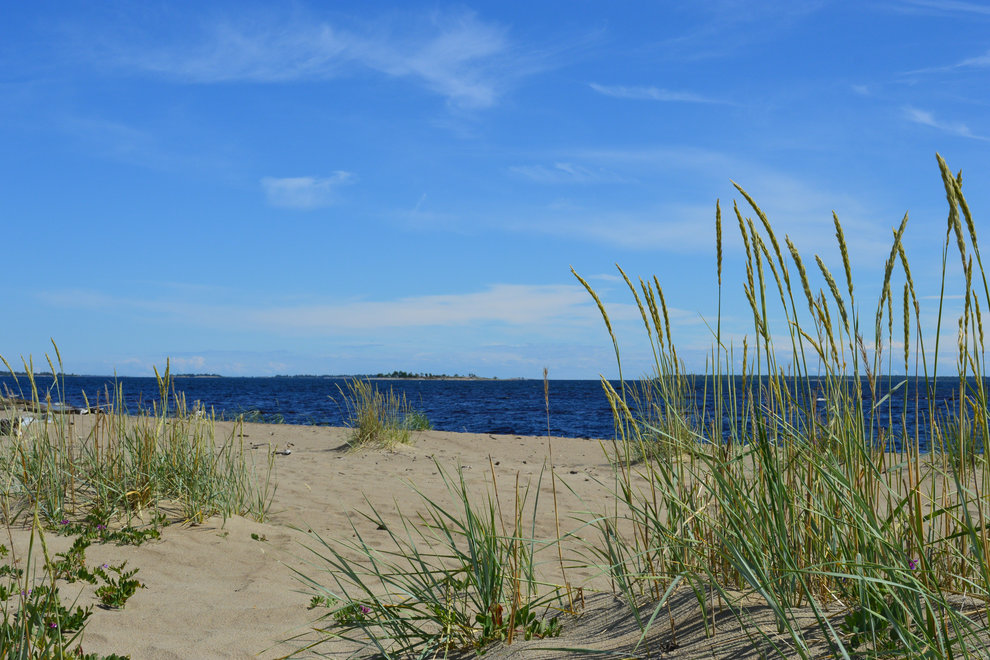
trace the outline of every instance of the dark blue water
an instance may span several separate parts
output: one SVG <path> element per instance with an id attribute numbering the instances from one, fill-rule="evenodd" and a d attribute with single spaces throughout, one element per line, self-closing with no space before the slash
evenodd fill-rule
<path id="1" fill-rule="evenodd" d="M 382 380 L 373 382 L 385 392 L 390 386 L 397 395 L 404 395 L 411 406 L 425 414 L 436 430 L 527 435 L 546 435 L 547 415 L 542 380 Z M 296 424 L 344 426 L 346 412 L 338 387 L 346 389 L 347 380 L 317 377 L 193 378 L 175 377 L 174 389 L 184 393 L 189 408 L 197 400 L 220 416 L 231 418 L 248 411 L 256 411 L 261 419 Z M 611 438 L 614 430 L 611 411 L 599 381 L 573 380 L 550 380 L 550 432 L 556 436 Z M 83 391 L 90 405 L 105 402 L 114 391 L 114 379 L 109 377 L 65 376 L 64 381 L 64 402 L 76 406 L 84 405 Z M 122 386 L 125 405 L 128 411 L 148 410 L 159 397 L 156 378 L 125 377 L 116 381 Z M 16 394 L 18 390 L 10 374 L 0 375 L 0 392 L 6 387 Z M 52 378 L 37 376 L 38 389 L 51 388 Z M 22 376 L 21 387 L 26 397 L 30 397 L 29 383 Z"/>
<path id="2" fill-rule="evenodd" d="M 434 428 L 449 431 L 527 435 L 547 434 L 547 413 L 542 380 L 374 380 L 380 390 L 391 388 L 428 417 Z M 198 401 L 218 416 L 229 419 L 250 411 L 252 420 L 301 424 L 343 426 L 346 411 L 339 388 L 346 387 L 347 380 L 326 377 L 174 378 L 174 390 L 184 393 L 188 407 Z M 859 399 L 867 412 L 864 438 L 917 436 L 923 449 L 928 448 L 930 432 L 926 421 L 930 404 L 943 419 L 956 415 L 960 395 L 958 378 L 939 378 L 932 387 L 923 381 L 913 381 L 887 392 L 889 385 L 898 383 L 882 380 L 873 396 L 863 380 Z M 556 436 L 612 439 L 615 429 L 611 410 L 599 380 L 553 380 L 549 382 L 549 432 Z M 65 392 L 57 392 L 51 377 L 39 376 L 35 379 L 42 394 L 51 389 L 53 399 L 76 406 L 105 404 L 117 384 L 122 388 L 124 406 L 130 412 L 150 409 L 159 398 L 156 378 L 67 376 L 59 381 Z M 698 378 L 684 399 L 683 412 L 708 430 L 714 424 L 715 394 L 710 382 Z M 791 395 L 806 412 L 815 407 L 820 420 L 826 407 L 822 385 L 814 382 L 810 390 L 801 382 L 790 382 Z M 733 432 L 729 424 L 736 423 L 736 437 L 750 438 L 755 431 L 744 415 L 730 416 L 726 407 L 721 429 L 726 438 Z M 17 384 L 9 373 L 0 375 L 0 390 L 30 397 L 30 386 L 23 376 Z M 736 378 L 737 406 L 743 406 L 741 380 Z M 765 406 L 766 397 L 754 396 L 755 406 Z M 847 378 L 843 386 L 851 392 L 856 382 Z M 811 415 L 802 413 L 802 423 Z"/>

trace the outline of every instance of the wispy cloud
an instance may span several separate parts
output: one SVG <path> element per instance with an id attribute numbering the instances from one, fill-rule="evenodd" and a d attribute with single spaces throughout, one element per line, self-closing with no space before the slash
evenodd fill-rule
<path id="1" fill-rule="evenodd" d="M 635 251 L 654 250 L 693 254 L 711 249 L 714 244 L 714 206 L 667 205 L 663 208 L 632 209 L 621 211 L 576 207 L 563 214 L 542 214 L 537 218 L 527 218 L 507 227 L 521 233 L 559 236 L 568 240 L 588 241 L 600 245 L 610 245 Z M 699 231 L 699 227 L 711 227 L 711 231 Z"/>
<path id="2" fill-rule="evenodd" d="M 635 100 L 646 100 L 668 102 L 700 103 L 707 104 L 721 104 L 727 102 L 706 97 L 692 92 L 668 90 L 651 86 L 636 86 L 602 85 L 595 83 L 589 83 L 590 87 L 598 93 L 615 98 Z"/>
<path id="3" fill-rule="evenodd" d="M 288 307 L 249 312 L 249 316 L 258 323 L 271 326 L 290 325 L 295 328 L 323 329 L 327 330 L 430 326 L 453 326 L 477 323 L 496 323 L 514 325 L 540 325 L 564 318 L 589 315 L 590 310 L 587 294 L 580 287 L 573 285 L 519 285 L 495 284 L 482 291 L 460 294 L 442 294 L 410 297 L 391 301 L 359 301 L 340 304 Z"/>
<path id="4" fill-rule="evenodd" d="M 345 171 L 336 171 L 329 177 L 296 177 L 282 178 L 264 177 L 260 182 L 268 201 L 272 206 L 304 210 L 309 210 L 329 206 L 337 202 L 337 189 L 342 186 L 353 182 L 354 178 L 353 174 Z"/>
<path id="5" fill-rule="evenodd" d="M 809 0 L 805 2 L 782 3 L 774 0 L 713 0 L 708 2 L 684 3 L 678 8 L 691 16 L 688 28 L 675 36 L 661 39 L 653 48 L 673 60 L 682 61 L 729 57 L 752 44 L 770 42 L 778 40 L 795 25 L 805 20 L 828 4 L 823 0 Z"/>
<path id="6" fill-rule="evenodd" d="M 902 0 L 897 7 L 902 10 L 913 11 L 920 11 L 928 13 L 953 14 L 971 14 L 990 16 L 990 7 L 982 3 L 969 2 L 962 0 Z"/>
<path id="7" fill-rule="evenodd" d="M 559 156 L 621 173 L 634 172 L 645 185 L 687 191 L 660 203 L 634 189 L 627 195 L 602 202 L 600 193 L 581 195 L 579 190 L 565 200 L 549 200 L 541 209 L 519 209 L 510 215 L 516 220 L 506 222 L 504 213 L 498 216 L 498 227 L 521 233 L 559 236 L 567 240 L 587 241 L 636 251 L 651 250 L 683 254 L 699 254 L 714 250 L 715 199 L 711 195 L 721 196 L 723 214 L 729 207 L 729 199 L 740 199 L 729 182 L 734 176 L 770 217 L 779 235 L 788 234 L 800 249 L 815 249 L 808 246 L 835 246 L 831 213 L 835 209 L 845 227 L 851 253 L 866 264 L 889 250 L 889 228 L 900 220 L 900 213 L 891 217 L 855 196 L 811 183 L 794 172 L 783 172 L 774 167 L 726 153 L 689 147 L 647 147 L 626 149 L 578 149 Z M 729 230 L 726 241 L 739 240 L 735 232 Z M 746 215 L 748 206 L 744 203 L 740 211 Z"/>
<path id="8" fill-rule="evenodd" d="M 940 120 L 935 117 L 934 113 L 909 106 L 904 108 L 905 117 L 910 121 L 937 129 L 941 131 L 962 137 L 984 141 L 990 141 L 990 138 L 975 134 L 971 130 L 965 123 Z"/>
<path id="9" fill-rule="evenodd" d="M 600 168 L 594 169 L 568 162 L 555 162 L 551 166 L 537 165 L 513 166 L 509 168 L 510 172 L 538 183 L 553 184 L 629 183 L 631 180 L 620 175 Z"/>
<path id="10" fill-rule="evenodd" d="M 268 20 L 225 20 L 206 25 L 194 39 L 180 43 L 153 45 L 118 44 L 112 48 L 112 60 L 123 67 L 195 83 L 251 82 L 266 83 L 327 80 L 369 69 L 392 77 L 413 79 L 460 108 L 484 108 L 494 104 L 507 78 L 519 71 L 513 64 L 506 28 L 480 19 L 471 12 L 432 14 L 427 21 L 415 16 L 401 21 L 378 21 L 372 29 L 357 31 L 324 22 Z"/>
<path id="11" fill-rule="evenodd" d="M 414 296 L 392 300 L 354 301 L 322 304 L 266 305 L 262 303 L 221 305 L 185 300 L 124 298 L 98 292 L 70 290 L 45 292 L 39 298 L 48 304 L 63 307 L 124 311 L 132 310 L 185 324 L 228 327 L 232 324 L 245 330 L 336 334 L 354 331 L 375 331 L 392 328 L 451 327 L 479 324 L 537 327 L 545 325 L 559 327 L 561 323 L 578 320 L 595 321 L 595 312 L 584 289 L 577 285 L 495 284 L 476 292 Z"/>
<path id="12" fill-rule="evenodd" d="M 927 74 L 990 68 L 990 50 L 980 55 L 966 58 L 952 64 L 938 66 L 926 67 L 905 72 L 905 75 Z"/>

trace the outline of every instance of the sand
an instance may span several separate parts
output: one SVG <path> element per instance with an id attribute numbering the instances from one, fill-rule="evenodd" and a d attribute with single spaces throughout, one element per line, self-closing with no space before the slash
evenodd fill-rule
<path id="1" fill-rule="evenodd" d="M 263 446 L 255 451 L 262 462 L 269 442 L 292 453 L 276 456 L 277 489 L 269 517 L 263 523 L 240 517 L 213 518 L 200 525 L 173 524 L 164 529 L 161 540 L 138 546 L 92 545 L 87 552 L 87 564 L 127 561 L 145 585 L 118 612 L 95 608 L 82 640 L 85 652 L 129 654 L 133 658 L 276 658 L 288 655 L 315 637 L 311 627 L 318 611 L 306 609 L 312 595 L 299 574 L 331 586 L 326 569 L 307 548 L 317 546 L 311 534 L 348 539 L 357 531 L 384 548 L 389 535 L 359 513 L 374 506 L 388 523 L 398 524 L 398 510 L 411 515 L 424 507 L 414 488 L 435 501 L 455 504 L 439 473 L 438 464 L 453 475 L 461 474 L 473 492 L 484 493 L 495 473 L 502 503 L 510 508 L 516 480 L 535 489 L 542 472 L 537 537 L 556 537 L 548 451 L 552 446 L 561 532 L 577 529 L 590 512 L 602 512 L 611 500 L 611 469 L 599 440 L 544 438 L 430 431 L 413 433 L 413 443 L 396 451 L 347 451 L 347 428 L 247 424 L 245 442 Z M 693 590 L 677 590 L 640 645 L 640 631 L 627 607 L 612 594 L 608 581 L 596 568 L 568 568 L 565 579 L 583 590 L 586 602 L 577 614 L 565 617 L 562 637 L 496 646 L 484 656 L 492 658 L 572 657 L 573 652 L 544 650 L 549 647 L 599 649 L 595 657 L 728 658 L 760 657 L 769 647 L 756 648 L 726 611 L 714 621 L 715 637 L 708 636 Z M 83 605 L 96 603 L 91 586 L 68 585 L 63 592 Z M 343 642 L 331 642 L 319 649 L 333 658 L 368 650 Z M 543 567 L 547 581 L 563 583 L 560 567 L 551 559 Z M 70 539 L 48 535 L 52 553 L 66 548 Z M 230 424 L 218 423 L 217 436 L 231 433 Z M 754 607 L 753 616 L 770 621 L 769 614 Z M 595 533 L 586 527 L 581 534 L 593 542 Z M 23 549 L 25 534 L 21 533 L 14 545 Z M 79 418 L 76 431 L 83 433 L 86 421 Z"/>

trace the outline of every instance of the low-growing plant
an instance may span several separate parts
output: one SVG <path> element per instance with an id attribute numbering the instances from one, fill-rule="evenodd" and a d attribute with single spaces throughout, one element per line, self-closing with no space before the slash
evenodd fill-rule
<path id="1" fill-rule="evenodd" d="M 80 580 L 95 584 L 96 576 L 85 566 L 85 551 L 91 544 L 91 540 L 83 536 L 79 536 L 74 540 L 72 545 L 66 552 L 56 554 L 56 558 L 49 563 L 49 569 L 55 579 L 63 579 L 70 583 Z"/>
<path id="2" fill-rule="evenodd" d="M 81 579 L 95 584 L 95 575 L 85 568 L 84 552 L 90 541 L 78 539 L 69 550 L 56 556 L 55 560 L 49 560 L 43 533 L 36 516 L 33 528 L 41 542 L 45 559 L 40 577 L 35 575 L 36 562 L 35 537 L 33 533 L 24 562 L 24 568 L 14 566 L 7 558 L 10 553 L 6 546 L 0 546 L 0 556 L 8 562 L 0 565 L 0 576 L 8 579 L 0 583 L 0 658 L 16 658 L 26 660 L 40 660 L 73 658 L 87 660 L 126 660 L 125 656 L 115 655 L 103 656 L 83 652 L 80 643 L 84 629 L 93 608 L 63 604 L 56 581 L 60 579 L 71 581 Z"/>
<path id="3" fill-rule="evenodd" d="M 234 420 L 246 423 L 275 424 L 285 424 L 285 417 L 280 413 L 267 412 L 257 409 L 250 409 L 232 415 Z"/>
<path id="4" fill-rule="evenodd" d="M 61 535 L 69 535 L 78 536 L 77 540 L 96 541 L 100 543 L 114 543 L 119 546 L 128 545 L 140 546 L 147 541 L 159 539 L 161 535 L 160 529 L 168 525 L 168 521 L 164 514 L 160 512 L 154 516 L 147 526 L 135 526 L 128 523 L 118 528 L 110 527 L 108 518 L 99 512 L 89 512 L 82 521 L 74 522 L 64 518 L 53 529 Z"/>
<path id="5" fill-rule="evenodd" d="M 124 570 L 126 561 L 119 565 L 104 564 L 95 568 L 93 573 L 106 583 L 95 591 L 103 606 L 109 609 L 117 609 L 122 608 L 128 599 L 136 593 L 137 589 L 146 587 L 138 580 L 133 579 L 139 569 Z"/>
<path id="6" fill-rule="evenodd" d="M 314 595 L 311 600 L 308 609 L 324 608 L 332 610 L 329 615 L 334 619 L 337 626 L 350 626 L 360 621 L 368 621 L 372 610 L 367 606 L 360 603 L 342 603 L 332 596 L 322 595 Z"/>

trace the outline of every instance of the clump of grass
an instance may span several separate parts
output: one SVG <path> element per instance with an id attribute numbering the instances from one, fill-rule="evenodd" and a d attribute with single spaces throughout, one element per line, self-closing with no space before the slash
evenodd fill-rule
<path id="1" fill-rule="evenodd" d="M 419 410 L 411 409 L 404 415 L 402 425 L 410 431 L 422 431 L 431 430 L 433 427 L 426 414 Z"/>
<path id="2" fill-rule="evenodd" d="M 374 447 L 388 449 L 392 449 L 399 445 L 411 443 L 410 432 L 431 429 L 429 421 L 423 413 L 412 408 L 407 401 L 404 394 L 400 395 L 395 394 L 391 387 L 384 393 L 368 380 L 352 379 L 342 389 L 338 384 L 338 390 L 341 396 L 346 424 L 353 430 L 349 442 L 352 448 Z"/>
<path id="3" fill-rule="evenodd" d="M 247 423 L 274 424 L 285 424 L 285 418 L 281 413 L 267 412 L 257 409 L 248 409 L 233 415 L 233 419 L 240 422 Z"/>
<path id="4" fill-rule="evenodd" d="M 158 514 L 165 505 L 184 519 L 199 522 L 212 515 L 244 514 L 263 520 L 274 494 L 272 453 L 266 465 L 256 466 L 244 446 L 240 424 L 225 440 L 217 440 L 213 417 L 187 411 L 183 394 L 175 392 L 168 368 L 158 377 L 159 397 L 151 409 L 131 416 L 122 404 L 123 394 L 119 387 L 113 393 L 105 392 L 106 402 L 96 407 L 87 436 L 77 436 L 78 422 L 60 404 L 65 385 L 56 377 L 50 392 L 39 393 L 32 366 L 29 361 L 25 366 L 34 409 L 49 411 L 45 420 L 32 424 L 0 444 L 0 510 L 11 523 L 19 513 L 37 508 L 44 522 L 53 527 L 62 520 L 79 521 L 95 513 L 106 523 L 115 514 L 127 519 L 149 510 Z M 50 361 L 53 373 L 61 373 Z"/>
<path id="5" fill-rule="evenodd" d="M 482 651 L 486 645 L 501 639 L 510 644 L 514 638 L 554 637 L 560 633 L 561 587 L 538 583 L 534 571 L 537 553 L 557 542 L 534 539 L 536 509 L 534 501 L 531 521 L 524 523 L 528 488 L 520 490 L 517 476 L 515 509 L 507 528 L 497 493 L 480 504 L 473 500 L 462 477 L 456 481 L 437 463 L 437 469 L 456 505 L 448 506 L 419 493 L 426 512 L 417 517 L 399 514 L 401 528 L 389 527 L 375 508 L 365 517 L 387 535 L 390 549 L 368 539 L 354 526 L 353 540 L 329 541 L 313 533 L 313 551 L 331 584 L 324 584 L 299 573 L 313 593 L 310 608 L 327 608 L 318 625 L 321 639 L 299 651 L 311 651 L 328 639 L 345 639 L 376 650 L 384 657 L 445 657 L 449 652 Z"/>
<path id="6" fill-rule="evenodd" d="M 709 635 L 715 610 L 728 607 L 752 639 L 762 640 L 768 653 L 808 658 L 827 652 L 837 657 L 984 657 L 990 638 L 990 467 L 987 460 L 988 418 L 981 308 L 990 298 L 972 217 L 961 191 L 961 180 L 938 158 L 950 210 L 942 256 L 942 289 L 934 338 L 927 338 L 902 238 L 908 217 L 896 228 L 873 319 L 862 318 L 843 229 L 837 217 L 833 219 L 845 283 L 835 279 L 822 256 L 814 256 L 823 284 L 816 292 L 799 251 L 786 236 L 786 254 L 764 213 L 744 190 L 736 186 L 758 220 L 734 209 L 745 252 L 745 275 L 740 283 L 753 317 L 753 335 L 734 348 L 721 327 L 722 265 L 721 208 L 716 209 L 719 319 L 710 325 L 714 339 L 705 374 L 695 377 L 706 392 L 701 410 L 685 409 L 683 392 L 695 389 L 676 354 L 659 280 L 628 284 L 640 310 L 655 358 L 654 371 L 640 384 L 602 382 L 616 418 L 615 474 L 617 505 L 596 520 L 600 539 L 589 547 L 592 559 L 604 565 L 633 610 L 643 596 L 662 602 L 676 586 L 694 589 Z M 931 394 L 938 370 L 948 253 L 959 250 L 965 283 L 957 340 L 958 409 L 947 415 L 930 404 L 910 426 L 885 404 L 882 392 L 909 387 Z M 757 600 L 772 609 L 777 629 L 768 631 L 753 624 L 747 605 Z M 578 276 L 600 307 L 619 359 L 619 351 L 605 307 L 589 285 Z M 928 428 L 935 451 L 923 454 L 920 430 L 910 435 L 907 428 Z M 903 342 L 903 356 L 883 354 L 896 341 Z M 818 628 L 809 634 L 801 619 L 810 613 Z M 902 290 L 901 304 L 894 306 L 894 292 Z"/>
<path id="7" fill-rule="evenodd" d="M 61 603 L 56 581 L 85 581 L 98 586 L 95 594 L 104 608 L 122 608 L 142 585 L 125 563 L 86 567 L 85 550 L 93 541 L 138 544 L 159 536 L 159 529 L 169 523 L 166 512 L 197 523 L 212 515 L 246 514 L 262 520 L 270 507 L 275 488 L 272 478 L 274 453 L 269 453 L 267 471 L 260 476 L 244 450 L 242 425 L 237 425 L 229 438 L 217 441 L 213 417 L 186 408 L 184 396 L 174 391 L 168 367 L 158 378 L 159 398 L 150 410 L 128 415 L 119 386 L 95 407 L 85 437 L 77 434 L 83 418 L 73 417 L 63 402 L 64 383 L 57 375 L 49 391 L 40 392 L 30 359 L 24 364 L 30 395 L 7 399 L 5 417 L 20 424 L 8 424 L 0 443 L 0 516 L 9 529 L 28 513 L 33 537 L 23 569 L 0 565 L 0 577 L 9 576 L 10 582 L 0 585 L 0 657 L 37 658 L 99 657 L 81 652 L 79 639 L 91 609 L 66 607 Z M 44 528 L 77 537 L 70 549 L 50 559 L 44 541 Z M 34 535 L 41 539 L 44 557 L 41 581 L 33 577 Z M 61 374 L 61 359 L 55 346 L 58 368 L 48 359 L 53 374 Z M 33 414 L 31 425 L 21 420 L 24 409 Z M 132 520 L 150 520 L 150 524 L 134 526 Z M 19 383 L 7 360 L 2 361 Z"/>

